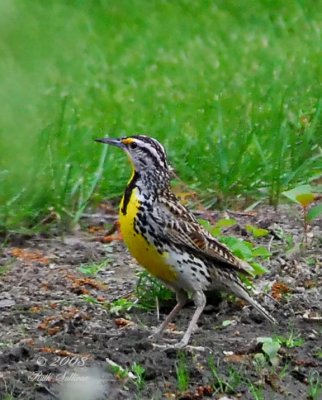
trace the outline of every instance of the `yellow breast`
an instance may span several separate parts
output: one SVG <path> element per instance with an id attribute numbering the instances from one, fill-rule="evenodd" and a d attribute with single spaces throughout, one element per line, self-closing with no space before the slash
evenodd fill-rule
<path id="1" fill-rule="evenodd" d="M 134 219 L 138 211 L 140 203 L 137 197 L 137 188 L 134 188 L 129 199 L 125 211 L 123 207 L 124 203 L 124 196 L 120 205 L 119 219 L 121 231 L 124 241 L 133 257 L 146 269 L 153 275 L 166 282 L 171 283 L 176 279 L 177 274 L 173 267 L 167 264 L 167 253 L 160 254 L 156 249 L 154 245 L 149 243 L 140 233 L 135 232 L 134 227 Z"/>

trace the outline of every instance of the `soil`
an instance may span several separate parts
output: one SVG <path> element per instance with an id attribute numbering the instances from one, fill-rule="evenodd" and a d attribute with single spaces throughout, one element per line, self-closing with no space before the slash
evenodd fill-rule
<path id="1" fill-rule="evenodd" d="M 0 399 L 48 400 L 149 399 L 293 399 L 322 399 L 322 394 L 314 394 L 322 369 L 322 327 L 321 323 L 322 285 L 322 220 L 316 220 L 310 228 L 306 249 L 302 250 L 303 232 L 301 214 L 297 208 L 283 207 L 276 211 L 266 206 L 250 215 L 230 214 L 239 223 L 225 230 L 226 235 L 238 236 L 269 248 L 272 254 L 271 258 L 262 262 L 269 272 L 254 281 L 258 293 L 266 291 L 278 301 L 259 293 L 257 298 L 279 320 L 276 328 L 263 320 L 255 310 L 229 295 L 220 302 L 210 300 L 188 347 L 182 351 L 161 347 L 172 339 L 179 340 L 193 313 L 193 305 L 188 304 L 157 346 L 147 338 L 159 323 L 157 309 L 147 310 L 136 307 L 129 309 L 111 309 L 108 305 L 117 299 L 134 299 L 137 279 L 137 272 L 141 270 L 118 239 L 106 245 L 99 240 L 93 226 L 100 226 L 110 218 L 99 214 L 86 216 L 82 222 L 82 229 L 70 235 L 51 237 L 40 235 L 30 237 L 14 236 L 1 248 L 0 257 Z M 268 358 L 257 338 L 278 336 L 290 339 L 288 343 L 283 342 L 276 357 Z M 105 261 L 107 265 L 90 278 L 82 273 L 79 266 Z M 269 235 L 255 239 L 245 230 L 246 223 L 269 230 Z M 160 321 L 170 310 L 174 302 L 160 302 Z M 140 380 L 140 367 L 145 369 Z M 224 217 L 218 213 L 215 219 Z"/>

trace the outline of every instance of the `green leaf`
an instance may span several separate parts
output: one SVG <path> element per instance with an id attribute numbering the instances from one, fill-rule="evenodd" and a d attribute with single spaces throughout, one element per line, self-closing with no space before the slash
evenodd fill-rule
<path id="1" fill-rule="evenodd" d="M 109 311 L 113 314 L 119 315 L 121 313 L 127 312 L 136 305 L 134 302 L 124 298 L 121 298 L 114 301 L 109 304 Z"/>
<path id="2" fill-rule="evenodd" d="M 266 247 L 262 246 L 259 246 L 254 249 L 253 250 L 252 255 L 253 253 L 253 257 L 259 257 L 268 258 L 272 255 L 271 254 Z"/>
<path id="3" fill-rule="evenodd" d="M 235 324 L 235 320 L 225 320 L 222 322 L 222 326 L 225 327 Z"/>
<path id="4" fill-rule="evenodd" d="M 236 220 L 227 218 L 223 218 L 223 219 L 218 220 L 215 225 L 216 228 L 227 228 L 236 225 Z"/>
<path id="5" fill-rule="evenodd" d="M 322 204 L 318 204 L 318 205 L 311 208 L 310 209 L 307 214 L 307 217 L 308 221 L 312 221 L 313 220 L 321 215 L 322 215 Z"/>
<path id="6" fill-rule="evenodd" d="M 234 237 L 224 237 L 226 238 L 221 238 L 223 242 L 227 245 L 234 254 L 235 255 L 240 258 L 247 261 L 252 259 L 252 249 L 253 245 L 250 242 L 244 241 Z"/>
<path id="7" fill-rule="evenodd" d="M 206 229 L 209 231 L 210 231 L 211 227 L 211 225 L 209 221 L 201 218 L 198 218 L 198 222 Z"/>
<path id="8" fill-rule="evenodd" d="M 280 348 L 281 347 L 278 341 L 270 340 L 272 341 L 267 341 L 263 343 L 262 349 L 265 354 L 271 359 L 277 355 Z"/>
<path id="9" fill-rule="evenodd" d="M 297 198 L 299 195 L 312 194 L 313 190 L 311 185 L 303 185 L 290 189 L 292 190 L 282 192 L 282 194 L 292 201 L 296 203 L 300 203 L 301 204 L 299 200 Z"/>
<path id="10" fill-rule="evenodd" d="M 221 229 L 222 228 L 218 228 L 216 227 L 211 230 L 210 231 L 211 234 L 216 237 L 220 236 L 222 232 Z"/>
<path id="11" fill-rule="evenodd" d="M 300 194 L 296 196 L 296 201 L 302 205 L 302 207 L 306 207 L 311 204 L 314 200 L 315 199 L 315 195 L 312 193 L 303 193 L 305 194 Z"/>
<path id="12" fill-rule="evenodd" d="M 255 237 L 263 237 L 268 235 L 269 233 L 270 232 L 266 229 L 260 228 L 254 227 L 256 226 L 250 225 L 249 224 L 245 226 L 246 230 L 250 233 Z"/>
<path id="13" fill-rule="evenodd" d="M 243 274 L 239 274 L 239 277 L 244 284 L 247 288 L 253 288 L 254 286 L 251 280 Z M 255 274 L 256 273 L 252 274 L 255 275 Z"/>
<path id="14" fill-rule="evenodd" d="M 260 337 L 256 339 L 258 343 L 262 343 L 262 350 L 264 353 L 268 358 L 272 364 L 276 365 L 278 352 L 280 350 L 281 346 L 278 340 L 271 337 Z"/>
<path id="15" fill-rule="evenodd" d="M 236 220 L 227 218 L 223 218 L 223 219 L 218 220 L 215 225 L 215 226 L 210 229 L 211 234 L 217 237 L 221 234 L 223 229 L 226 228 L 228 228 L 235 225 L 237 223 Z"/>
<path id="16" fill-rule="evenodd" d="M 254 271 L 255 275 L 259 276 L 264 274 L 268 272 L 268 270 L 259 263 L 255 262 L 251 262 L 250 264 L 252 267 Z"/>
<path id="17" fill-rule="evenodd" d="M 85 301 L 90 304 L 99 304 L 98 300 L 92 296 L 88 295 L 81 295 L 80 298 L 81 298 Z"/>
<path id="18" fill-rule="evenodd" d="M 103 262 L 99 263 L 83 264 L 78 268 L 80 272 L 81 272 L 86 275 L 96 275 L 99 271 L 104 270 L 108 261 L 108 260 L 104 260 Z"/>

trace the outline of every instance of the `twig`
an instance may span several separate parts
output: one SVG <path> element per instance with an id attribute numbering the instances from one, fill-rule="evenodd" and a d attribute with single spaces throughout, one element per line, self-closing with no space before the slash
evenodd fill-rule
<path id="1" fill-rule="evenodd" d="M 157 321 L 160 321 L 160 315 L 159 300 L 157 296 L 155 298 L 156 303 L 156 307 Z"/>
<path id="2" fill-rule="evenodd" d="M 274 240 L 274 236 L 272 235 L 268 244 L 268 248 L 267 246 L 269 252 L 270 252 L 273 240 Z"/>
<path id="3" fill-rule="evenodd" d="M 60 398 L 45 385 L 43 384 L 38 386 L 46 390 L 54 399 L 58 399 L 59 400 L 59 399 Z"/>
<path id="4" fill-rule="evenodd" d="M 108 358 L 105 359 L 105 360 L 108 365 L 112 367 L 116 368 L 122 371 L 122 372 L 126 372 L 128 377 L 132 379 L 136 379 L 136 376 L 130 371 L 128 371 L 120 365 L 115 362 L 112 360 Z"/>

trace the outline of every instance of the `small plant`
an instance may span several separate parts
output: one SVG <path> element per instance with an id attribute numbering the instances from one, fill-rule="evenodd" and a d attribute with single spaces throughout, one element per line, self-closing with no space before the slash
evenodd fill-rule
<path id="1" fill-rule="evenodd" d="M 110 303 L 107 303 L 106 306 L 112 314 L 119 315 L 123 313 L 125 313 L 129 311 L 134 307 L 139 307 L 139 305 L 135 302 L 131 300 L 125 298 L 122 298 L 115 300 Z"/>
<path id="2" fill-rule="evenodd" d="M 299 347 L 303 345 L 305 341 L 304 339 L 297 335 L 296 336 L 292 330 L 290 334 L 288 337 L 278 336 L 275 337 L 276 339 L 280 344 L 280 345 L 284 346 L 288 348 L 292 348 Z"/>
<path id="3" fill-rule="evenodd" d="M 316 358 L 321 359 L 322 359 L 322 350 L 318 350 L 314 355 Z"/>
<path id="4" fill-rule="evenodd" d="M 100 304 L 98 300 L 94 297 L 89 295 L 80 295 L 79 297 L 83 299 L 86 303 L 91 304 Z"/>
<path id="5" fill-rule="evenodd" d="M 155 308 L 156 300 L 157 299 L 160 301 L 166 301 L 172 299 L 174 296 L 173 292 L 168 289 L 157 279 L 153 277 L 146 271 L 142 271 L 138 273 L 138 280 L 136 288 L 136 295 L 142 308 L 151 309 Z"/>
<path id="6" fill-rule="evenodd" d="M 221 242 L 228 246 L 234 255 L 241 259 L 245 261 L 252 267 L 252 271 L 249 271 L 255 276 L 259 276 L 267 273 L 267 269 L 259 262 L 254 260 L 260 257 L 264 259 L 269 258 L 271 254 L 264 246 L 255 246 L 250 242 L 234 237 L 227 236 L 220 238 Z M 240 274 L 240 278 L 247 287 L 251 288 L 253 285 L 252 281 L 248 277 L 243 274 Z"/>
<path id="7" fill-rule="evenodd" d="M 322 195 L 314 193 L 318 188 L 313 189 L 311 185 L 302 185 L 292 189 L 288 191 L 283 192 L 282 194 L 295 203 L 300 205 L 302 207 L 303 215 L 304 242 L 307 245 L 307 237 L 308 227 L 309 223 L 322 214 L 322 203 L 312 207 L 312 203 L 322 199 Z"/>
<path id="8" fill-rule="evenodd" d="M 129 369 L 121 367 L 121 366 L 115 363 L 109 365 L 109 368 L 112 374 L 119 379 L 124 380 L 128 379 L 130 377 L 130 373 Z"/>
<path id="9" fill-rule="evenodd" d="M 275 226 L 274 228 L 274 232 L 276 236 L 286 244 L 286 250 L 287 252 L 291 252 L 294 248 L 295 247 L 294 238 L 291 234 L 286 233 L 280 226 Z"/>
<path id="10" fill-rule="evenodd" d="M 205 220 L 200 220 L 200 222 L 209 232 L 215 236 L 232 251 L 232 253 L 252 266 L 254 275 L 257 276 L 265 273 L 268 271 L 255 259 L 259 258 L 266 259 L 270 257 L 271 253 L 263 246 L 256 246 L 252 243 L 233 236 L 229 236 L 223 235 L 223 229 L 234 226 L 237 222 L 233 219 L 221 219 L 212 227 L 209 222 Z M 269 233 L 267 231 L 247 224 L 248 230 L 254 237 L 264 236 Z M 252 286 L 250 281 L 246 277 L 241 277 L 246 285 Z"/>
<path id="11" fill-rule="evenodd" d="M 11 264 L 6 264 L 2 266 L 0 266 L 0 276 L 5 275 L 8 273 L 11 267 Z"/>
<path id="12" fill-rule="evenodd" d="M 265 400 L 263 389 L 263 387 L 261 386 L 256 386 L 252 383 L 250 383 L 249 386 L 249 390 L 252 396 L 253 396 L 253 400 Z"/>
<path id="13" fill-rule="evenodd" d="M 317 400 L 321 399 L 320 395 L 322 395 L 322 383 L 321 378 L 319 373 L 315 370 L 316 371 L 310 372 L 308 379 L 308 399 L 311 400 Z"/>
<path id="14" fill-rule="evenodd" d="M 228 372 L 229 372 L 228 378 L 221 377 L 218 371 L 213 357 L 209 357 L 208 361 L 208 365 L 213 379 L 212 385 L 216 393 L 236 393 L 237 387 L 240 383 L 242 381 L 242 377 L 240 373 L 233 368 L 229 368 Z"/>
<path id="15" fill-rule="evenodd" d="M 125 381 L 129 379 L 131 379 L 139 392 L 144 388 L 145 382 L 144 376 L 145 374 L 145 368 L 141 365 L 135 362 L 134 362 L 130 368 L 124 368 L 120 365 L 111 360 L 108 360 L 108 368 L 114 375 L 116 377 L 121 380 Z"/>
<path id="16" fill-rule="evenodd" d="M 117 316 L 121 314 L 124 314 L 129 311 L 134 307 L 139 308 L 143 308 L 136 302 L 138 301 L 134 301 L 124 298 L 122 298 L 115 300 L 111 302 L 106 301 L 104 302 L 98 301 L 95 297 L 88 295 L 81 295 L 80 298 L 81 298 L 86 302 L 89 304 L 94 304 L 102 307 L 108 310 L 111 314 L 115 314 Z"/>
<path id="17" fill-rule="evenodd" d="M 145 378 L 144 380 L 145 372 L 145 368 L 141 365 L 135 362 L 134 362 L 131 367 L 131 370 L 135 377 L 134 378 L 134 382 L 139 392 L 142 391 L 145 385 Z"/>
<path id="18" fill-rule="evenodd" d="M 7 394 L 4 394 L 3 400 L 15 400 L 15 397 L 11 394 L 9 393 L 5 393 Z"/>
<path id="19" fill-rule="evenodd" d="M 281 345 L 277 338 L 267 337 L 260 337 L 258 338 L 257 339 L 257 343 L 261 343 L 262 345 L 262 351 L 267 361 L 269 361 L 271 365 L 276 366 L 279 364 L 279 360 L 278 353 L 281 347 Z M 258 356 L 256 359 L 257 363 L 261 361 L 261 357 Z"/>
<path id="20" fill-rule="evenodd" d="M 108 261 L 109 260 L 104 260 L 103 262 L 97 263 L 81 264 L 79 268 L 78 268 L 80 272 L 84 274 L 89 276 L 93 276 L 97 275 L 97 273 L 106 268 Z"/>
<path id="21" fill-rule="evenodd" d="M 252 234 L 255 238 L 264 237 L 268 235 L 269 233 L 269 231 L 267 229 L 259 228 L 255 226 L 249 224 L 248 223 L 245 227 L 248 233 Z"/>
<path id="22" fill-rule="evenodd" d="M 212 227 L 209 221 L 203 220 L 200 221 L 201 224 L 212 233 L 212 235 L 216 236 L 217 237 L 221 235 L 222 235 L 224 229 L 226 229 L 236 225 L 237 221 L 233 219 L 229 218 L 223 218 L 218 220 L 214 226 L 213 225 Z"/>
<path id="23" fill-rule="evenodd" d="M 177 386 L 179 392 L 183 392 L 187 390 L 189 386 L 189 377 L 187 363 L 186 359 L 185 354 L 184 352 L 179 352 L 179 356 L 178 361 L 176 364 L 176 368 Z"/>

